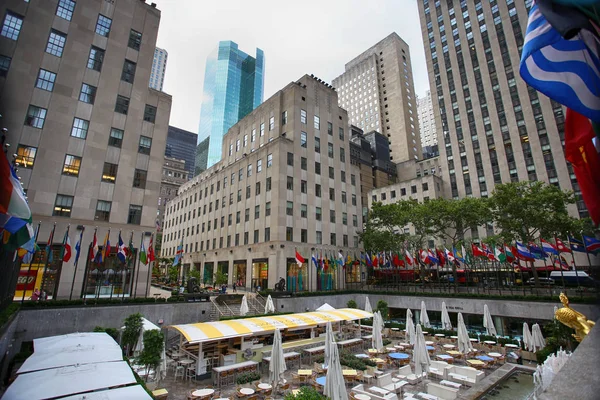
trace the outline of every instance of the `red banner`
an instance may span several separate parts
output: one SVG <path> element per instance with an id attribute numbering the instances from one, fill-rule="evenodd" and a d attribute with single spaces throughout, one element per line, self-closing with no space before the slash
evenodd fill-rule
<path id="1" fill-rule="evenodd" d="M 24 290 L 31 291 L 35 289 L 35 284 L 38 272 L 36 268 L 35 270 L 32 269 L 31 271 L 25 270 L 20 271 L 16 287 L 16 290 Z"/>

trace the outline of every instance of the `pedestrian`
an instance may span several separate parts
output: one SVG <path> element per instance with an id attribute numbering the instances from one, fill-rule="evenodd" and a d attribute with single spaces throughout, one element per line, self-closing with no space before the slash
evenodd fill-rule
<path id="1" fill-rule="evenodd" d="M 36 288 L 33 293 L 31 297 L 31 300 L 34 301 L 38 301 L 40 298 L 40 292 L 39 288 Z"/>
<path id="2" fill-rule="evenodd" d="M 233 287 L 232 285 L 233 293 L 237 293 L 236 288 L 237 284 L 236 286 L 236 282 L 233 282 Z"/>

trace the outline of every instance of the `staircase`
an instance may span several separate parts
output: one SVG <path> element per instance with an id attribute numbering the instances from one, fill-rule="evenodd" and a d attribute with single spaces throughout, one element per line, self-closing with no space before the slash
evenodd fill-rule
<path id="1" fill-rule="evenodd" d="M 240 304 L 227 304 L 219 305 L 215 300 L 215 296 L 210 298 L 212 305 L 209 315 L 210 320 L 213 321 L 219 320 L 226 317 L 231 317 L 240 316 Z M 247 315 L 260 315 L 264 313 L 266 301 L 263 297 L 256 293 L 247 293 L 247 298 L 249 311 Z"/>

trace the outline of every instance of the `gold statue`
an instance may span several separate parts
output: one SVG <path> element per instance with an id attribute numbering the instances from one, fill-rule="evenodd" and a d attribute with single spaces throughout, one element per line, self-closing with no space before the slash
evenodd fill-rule
<path id="1" fill-rule="evenodd" d="M 595 324 L 595 322 L 588 320 L 586 316 L 570 308 L 568 297 L 562 292 L 559 297 L 564 307 L 559 309 L 555 312 L 555 318 L 563 324 L 575 330 L 575 334 L 571 335 L 579 342 L 581 342 L 583 338 L 587 335 Z"/>

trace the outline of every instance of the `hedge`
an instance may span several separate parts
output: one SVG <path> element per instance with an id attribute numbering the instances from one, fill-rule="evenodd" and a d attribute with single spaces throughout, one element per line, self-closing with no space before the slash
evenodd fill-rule
<path id="1" fill-rule="evenodd" d="M 185 302 L 185 297 L 171 297 L 167 299 L 163 298 L 154 299 L 156 298 L 138 297 L 140 298 L 123 298 L 125 299 L 118 298 L 108 299 L 104 298 L 83 300 L 84 299 L 70 300 L 54 300 L 33 302 L 29 301 L 21 303 L 22 309 L 43 308 L 68 307 L 71 306 L 110 306 L 129 305 L 146 304 L 180 302 Z"/>

